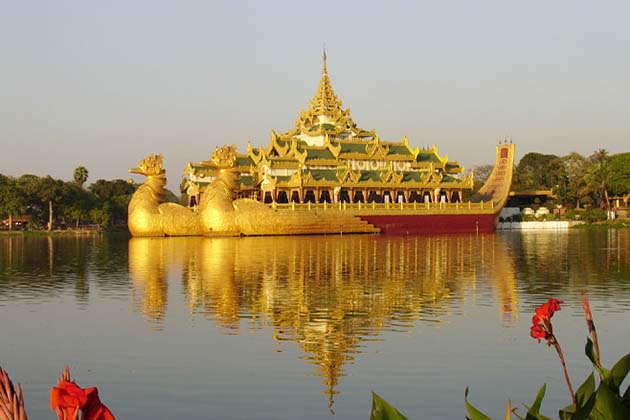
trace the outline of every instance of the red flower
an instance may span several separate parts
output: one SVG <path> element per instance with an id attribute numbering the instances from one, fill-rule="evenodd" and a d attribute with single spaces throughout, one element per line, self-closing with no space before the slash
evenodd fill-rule
<path id="1" fill-rule="evenodd" d="M 564 302 L 551 298 L 545 303 L 535 309 L 535 314 L 532 318 L 532 326 L 530 329 L 530 333 L 531 337 L 539 340 L 544 339 L 548 341 L 548 344 L 552 344 L 550 340 L 554 340 L 552 327 L 550 319 L 556 311 L 560 310 L 560 304 Z"/>
<path id="2" fill-rule="evenodd" d="M 540 339 L 546 339 L 548 338 L 548 334 L 543 328 L 541 325 L 535 325 L 530 328 L 530 333 L 531 337 L 539 340 L 540 342 Z"/>
<path id="3" fill-rule="evenodd" d="M 564 302 L 555 299 L 551 297 L 548 301 L 535 310 L 537 317 L 542 321 L 549 321 L 555 312 L 561 309 L 560 304 Z"/>
<path id="4" fill-rule="evenodd" d="M 115 420 L 115 418 L 107 407 L 101 403 L 100 399 L 98 395 L 98 389 L 95 387 L 84 389 L 87 396 L 87 402 L 83 409 L 83 420 Z"/>
<path id="5" fill-rule="evenodd" d="M 78 420 L 79 409 L 83 413 L 82 420 L 115 420 L 115 418 L 107 407 L 102 404 L 98 396 L 98 391 L 95 387 L 84 389 L 78 386 L 75 382 L 70 379 L 67 367 L 57 385 L 51 389 L 51 409 L 57 413 L 59 420 Z"/>
<path id="6" fill-rule="evenodd" d="M 63 419 L 74 420 L 78 419 L 78 415 L 79 409 L 87 403 L 87 397 L 83 389 L 81 388 L 72 381 L 64 380 L 60 380 L 57 385 L 51 389 L 51 394 L 50 401 L 52 410 L 56 411 L 59 419 Z"/>

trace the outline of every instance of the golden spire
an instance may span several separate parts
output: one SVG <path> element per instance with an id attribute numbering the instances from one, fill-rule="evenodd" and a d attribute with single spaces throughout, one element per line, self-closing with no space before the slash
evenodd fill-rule
<path id="1" fill-rule="evenodd" d="M 311 101 L 310 100 L 309 112 L 316 115 L 320 115 L 325 114 L 329 115 L 337 111 L 341 111 L 342 102 L 338 99 L 333 90 L 327 71 L 327 56 L 324 48 L 323 57 L 323 65 L 322 74 L 317 93 Z"/>

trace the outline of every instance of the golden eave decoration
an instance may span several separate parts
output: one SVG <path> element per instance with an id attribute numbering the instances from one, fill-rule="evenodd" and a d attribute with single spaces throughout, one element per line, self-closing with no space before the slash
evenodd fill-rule
<path id="1" fill-rule="evenodd" d="M 217 147 L 210 157 L 210 163 L 218 168 L 228 168 L 233 167 L 237 156 L 236 145 L 229 146 Z"/>

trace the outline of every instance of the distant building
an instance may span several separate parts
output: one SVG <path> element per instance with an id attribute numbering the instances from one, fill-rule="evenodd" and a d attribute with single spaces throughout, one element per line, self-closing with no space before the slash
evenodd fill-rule
<path id="1" fill-rule="evenodd" d="M 10 218 L 12 219 L 7 218 L 1 221 L 0 222 L 0 228 L 3 230 L 9 230 L 10 223 L 12 226 L 12 230 L 25 230 L 28 226 L 28 225 L 32 220 L 32 216 L 28 215 L 24 215 L 16 217 Z"/>
<path id="2" fill-rule="evenodd" d="M 506 207 L 519 207 L 517 208 L 531 207 L 535 204 L 543 204 L 550 200 L 558 198 L 551 190 L 531 190 L 529 191 L 510 191 L 507 202 Z M 539 202 L 535 202 L 537 198 Z"/>

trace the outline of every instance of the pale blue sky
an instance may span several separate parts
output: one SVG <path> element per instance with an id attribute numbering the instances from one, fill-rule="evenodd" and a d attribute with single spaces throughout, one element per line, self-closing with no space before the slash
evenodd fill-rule
<path id="1" fill-rule="evenodd" d="M 630 2 L 558 1 L 461 1 L 419 2 L 324 1 L 312 2 L 286 1 L 215 2 L 207 1 L 0 1 L 0 173 L 12 175 L 32 173 L 70 179 L 75 166 L 84 165 L 90 170 L 90 183 L 99 178 L 129 178 L 128 170 L 147 154 L 163 152 L 172 190 L 176 188 L 186 162 L 205 160 L 217 145 L 236 144 L 242 152 L 250 140 L 254 146 L 267 146 L 271 129 L 286 132 L 316 91 L 321 72 L 322 45 L 326 44 L 329 71 L 334 89 L 361 128 L 376 129 L 383 140 L 398 140 L 407 134 L 412 145 L 437 145 L 440 152 L 468 167 L 493 161 L 496 141 L 510 136 L 517 145 L 518 158 L 530 151 L 563 155 L 575 151 L 586 155 L 601 147 L 614 153 L 630 150 Z"/>

